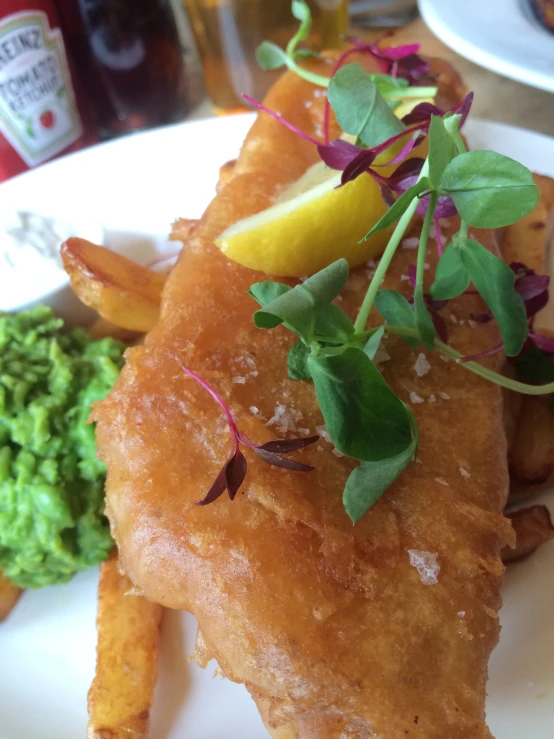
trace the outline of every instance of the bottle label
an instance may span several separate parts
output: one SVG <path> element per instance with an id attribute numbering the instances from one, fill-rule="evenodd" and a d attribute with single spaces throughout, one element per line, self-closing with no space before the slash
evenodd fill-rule
<path id="1" fill-rule="evenodd" d="M 29 167 L 36 165 L 52 157 L 67 147 L 82 135 L 82 126 L 78 112 L 61 34 L 58 28 L 50 29 L 47 15 L 41 11 L 16 13 L 0 20 L 0 131 Z"/>

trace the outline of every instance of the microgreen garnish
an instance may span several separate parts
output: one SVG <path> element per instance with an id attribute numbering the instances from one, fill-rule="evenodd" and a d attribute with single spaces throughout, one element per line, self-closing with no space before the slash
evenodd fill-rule
<path id="1" fill-rule="evenodd" d="M 289 378 L 311 382 L 332 442 L 339 452 L 359 462 L 348 478 L 343 493 L 344 510 L 355 523 L 403 472 L 418 452 L 418 430 L 413 412 L 390 388 L 373 361 L 384 335 L 399 336 L 415 350 L 422 344 L 501 387 L 531 395 L 554 393 L 554 341 L 532 332 L 533 315 L 548 301 L 548 279 L 537 276 L 522 265 L 508 266 L 469 235 L 469 227 L 498 228 L 514 223 L 533 209 L 539 197 L 530 172 L 523 165 L 492 151 L 467 151 L 460 131 L 472 105 L 473 93 L 447 112 L 429 102 L 419 103 L 401 122 L 392 114 L 398 99 L 435 94 L 425 87 L 410 88 L 410 83 L 420 82 L 430 69 L 417 54 L 418 46 L 383 48 L 354 41 L 338 59 L 329 80 L 298 65 L 305 53 L 296 46 L 309 35 L 310 15 L 304 2 L 293 0 L 293 12 L 301 26 L 285 50 L 264 42 L 257 56 L 265 68 L 285 66 L 312 83 L 328 88 L 323 144 L 263 106 L 247 98 L 318 149 L 320 157 L 329 167 L 342 171 L 342 186 L 365 173 L 377 180 L 389 209 L 364 238 L 388 228 L 392 231 L 354 321 L 333 303 L 345 286 L 349 271 L 347 260 L 341 258 L 294 287 L 269 280 L 253 284 L 249 292 L 261 307 L 253 314 L 256 327 L 270 331 L 281 325 L 298 337 L 287 354 Z M 253 444 L 241 434 L 224 402 L 197 374 L 184 370 L 206 388 L 225 411 L 231 435 L 231 454 L 201 504 L 213 501 L 226 490 L 233 499 L 244 479 L 247 464 L 239 445 L 250 447 L 267 463 L 299 470 L 311 468 L 280 456 L 313 443 L 318 437 Z M 446 324 L 439 313 L 448 301 L 466 293 L 480 293 L 490 312 L 480 320 L 497 320 L 503 344 L 467 357 L 447 344 Z M 380 286 L 415 214 L 423 217 L 415 266 L 410 267 L 408 277 L 414 293 L 411 298 Z M 520 376 L 543 385 L 530 384 L 501 375 L 476 361 L 501 351 L 516 358 Z M 440 259 L 430 289 L 423 286 L 427 250 L 433 227 Z M 352 54 L 362 51 L 374 56 L 384 74 L 368 75 L 359 64 L 345 64 Z M 440 218 L 460 214 L 460 228 L 443 250 Z M 356 137 L 356 144 L 340 139 L 329 142 L 329 112 L 331 107 L 343 131 Z M 425 160 L 407 157 L 427 135 L 429 153 Z M 367 329 L 368 318 L 374 306 L 386 323 Z M 378 167 L 400 165 L 386 176 Z M 382 154 L 391 148 L 389 161 Z"/>
<path id="2" fill-rule="evenodd" d="M 244 481 L 247 470 L 247 461 L 240 448 L 241 444 L 251 449 L 264 461 L 271 465 L 294 471 L 308 472 L 314 469 L 313 467 L 282 456 L 301 449 L 318 441 L 319 436 L 313 436 L 305 438 L 272 440 L 263 444 L 253 444 L 239 429 L 228 406 L 217 392 L 202 378 L 190 369 L 183 366 L 183 371 L 202 386 L 207 391 L 223 410 L 228 424 L 231 442 L 230 454 L 212 485 L 202 500 L 198 501 L 197 505 L 206 505 L 215 501 L 226 491 L 230 499 L 234 499 Z"/>

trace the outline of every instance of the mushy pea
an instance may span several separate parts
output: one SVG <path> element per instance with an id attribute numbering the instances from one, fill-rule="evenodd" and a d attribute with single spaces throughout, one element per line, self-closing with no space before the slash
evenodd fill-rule
<path id="1" fill-rule="evenodd" d="M 54 317 L 50 308 L 42 306 L 13 315 L 0 314 L 0 570 L 17 585 L 26 588 L 36 588 L 68 581 L 74 573 L 94 565 L 107 557 L 113 544 L 104 510 L 105 465 L 97 459 L 93 426 L 86 423 L 92 402 L 105 397 L 112 386 L 122 365 L 123 344 L 112 339 L 95 340 L 82 328 L 62 333 L 63 321 Z"/>

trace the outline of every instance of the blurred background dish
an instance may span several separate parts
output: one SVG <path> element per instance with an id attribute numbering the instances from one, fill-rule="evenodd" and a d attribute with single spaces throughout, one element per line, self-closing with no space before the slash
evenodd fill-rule
<path id="1" fill-rule="evenodd" d="M 445 43 L 461 55 L 486 68 L 531 86 L 554 92 L 554 37 L 537 17 L 531 5 L 531 0 L 464 0 L 463 4 L 458 0 L 419 0 L 419 8 L 423 18 L 433 32 Z M 546 3 L 542 3 L 540 7 L 547 11 Z M 534 2 L 535 9 L 539 10 L 539 4 Z"/>

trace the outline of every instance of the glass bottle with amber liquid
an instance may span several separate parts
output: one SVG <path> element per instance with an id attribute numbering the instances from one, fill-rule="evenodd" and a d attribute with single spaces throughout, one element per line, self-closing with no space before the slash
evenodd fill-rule
<path id="1" fill-rule="evenodd" d="M 229 113 L 244 110 L 245 104 L 241 94 L 245 93 L 259 100 L 283 70 L 273 72 L 263 71 L 256 62 L 255 53 L 257 46 L 265 39 L 285 47 L 299 25 L 291 13 L 291 0 L 183 0 L 193 32 L 201 61 L 207 88 L 218 114 Z M 348 26 L 348 0 L 307 0 L 313 17 L 312 31 L 307 41 L 308 47 L 317 50 L 338 48 L 343 45 Z"/>
<path id="2" fill-rule="evenodd" d="M 135 130 L 173 122 L 183 118 L 187 111 L 187 84 L 183 56 L 176 24 L 170 0 L 56 0 L 66 43 L 70 48 L 76 64 L 101 136 L 105 138 Z"/>

